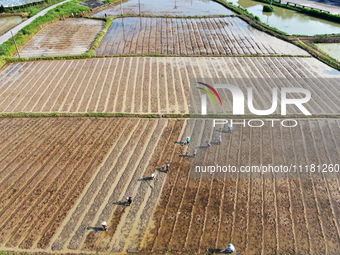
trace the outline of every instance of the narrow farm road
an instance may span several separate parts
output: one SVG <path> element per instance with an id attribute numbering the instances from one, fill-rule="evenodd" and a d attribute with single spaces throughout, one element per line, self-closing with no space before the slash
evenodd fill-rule
<path id="1" fill-rule="evenodd" d="M 12 32 L 14 37 L 20 30 L 31 23 L 37 18 L 44 15 L 50 10 L 56 7 L 57 6 L 69 1 L 72 1 L 70 0 L 66 0 L 61 2 L 60 2 L 49 7 L 43 10 L 37 14 L 23 22 L 18 25 L 12 29 L 10 30 L 0 37 L 0 44 L 2 44 L 11 38 L 11 30 Z"/>

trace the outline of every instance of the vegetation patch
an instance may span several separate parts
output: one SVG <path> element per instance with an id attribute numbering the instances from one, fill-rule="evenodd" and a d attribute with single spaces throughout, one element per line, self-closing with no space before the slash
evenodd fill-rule
<path id="1" fill-rule="evenodd" d="M 274 8 L 273 7 L 268 5 L 264 5 L 263 8 L 263 12 L 274 12 Z"/>
<path id="2" fill-rule="evenodd" d="M 105 36 L 108 30 L 112 24 L 113 22 L 113 18 L 106 18 L 105 20 L 105 24 L 102 30 L 98 35 L 91 46 L 89 52 L 88 50 L 88 54 L 92 56 L 94 55 L 96 50 Z M 101 17 L 100 19 L 102 19 Z"/>
<path id="3" fill-rule="evenodd" d="M 47 0 L 36 3 L 37 2 L 19 6 L 3 8 L 5 9 L 4 13 L 13 15 L 11 14 L 19 15 L 22 13 L 26 13 L 28 17 L 29 16 L 31 17 L 33 16 L 42 10 L 57 3 L 64 1 L 65 0 Z"/>
<path id="4" fill-rule="evenodd" d="M 272 5 L 278 6 L 284 8 L 296 11 L 315 17 L 320 18 L 331 21 L 340 23 L 340 16 L 326 12 L 314 9 L 304 8 L 298 6 L 294 6 L 287 4 L 280 3 L 275 1 L 272 1 Z M 271 3 L 271 1 L 269 0 L 254 0 L 256 1 L 266 3 Z"/>
<path id="5" fill-rule="evenodd" d="M 53 9 L 48 12 L 43 16 L 37 18 L 30 24 L 25 27 L 17 33 L 14 37 L 19 49 L 21 49 L 36 33 L 46 25 L 51 23 L 64 17 L 70 17 L 74 13 L 89 12 L 91 8 L 76 4 L 83 0 L 74 0 L 63 4 Z M 16 54 L 16 50 L 14 42 L 11 39 L 2 44 L 3 48 L 2 56 L 11 56 Z"/>

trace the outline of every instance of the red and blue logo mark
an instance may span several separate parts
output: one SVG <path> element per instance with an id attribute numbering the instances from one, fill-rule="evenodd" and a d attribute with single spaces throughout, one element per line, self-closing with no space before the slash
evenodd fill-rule
<path id="1" fill-rule="evenodd" d="M 211 86 L 207 84 L 201 82 L 197 82 L 197 83 L 205 86 L 211 90 L 217 97 L 218 98 L 221 105 L 222 107 L 222 102 L 220 97 L 216 90 Z M 216 101 L 213 95 L 209 90 L 199 87 L 197 87 L 197 88 L 202 90 L 206 92 L 213 100 L 215 104 L 216 105 L 217 105 Z"/>

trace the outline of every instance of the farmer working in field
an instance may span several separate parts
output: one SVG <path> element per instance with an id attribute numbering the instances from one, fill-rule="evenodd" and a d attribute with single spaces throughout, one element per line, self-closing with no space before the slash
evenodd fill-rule
<path id="1" fill-rule="evenodd" d="M 171 167 L 170 166 L 168 162 L 166 165 L 166 172 L 168 173 Z"/>
<path id="2" fill-rule="evenodd" d="M 128 197 L 126 198 L 127 200 L 127 206 L 130 206 L 132 202 L 132 197 Z"/>
<path id="3" fill-rule="evenodd" d="M 101 224 L 104 231 L 107 231 L 107 224 L 104 220 L 102 223 L 103 224 Z"/>

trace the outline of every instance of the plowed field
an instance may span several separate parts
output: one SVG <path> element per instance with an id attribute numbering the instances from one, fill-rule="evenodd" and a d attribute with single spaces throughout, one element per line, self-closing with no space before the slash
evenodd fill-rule
<path id="1" fill-rule="evenodd" d="M 129 252 L 142 251 L 157 254 L 172 251 L 207 253 L 225 248 L 229 242 L 234 243 L 239 254 L 335 254 L 340 248 L 339 222 L 340 218 L 339 174 L 334 172 L 326 174 L 319 172 L 304 174 L 294 171 L 281 176 L 269 173 L 266 177 L 256 172 L 242 174 L 237 173 L 233 176 L 212 174 L 207 178 L 190 178 L 190 163 L 197 165 L 221 164 L 234 166 L 268 164 L 339 164 L 340 148 L 340 121 L 333 119 L 319 119 L 299 120 L 296 128 L 271 127 L 255 128 L 236 126 L 231 134 L 223 128 L 212 129 L 211 121 L 163 119 L 75 118 L 7 119 L 0 119 L 0 174 L 1 178 L 0 201 L 0 250 L 71 253 L 93 252 Z M 133 197 L 133 204 L 129 208 L 120 204 L 128 195 Z M 100 231 L 100 222 L 107 220 L 109 228 L 107 232 Z M 193 138 L 189 148 L 180 143 L 189 135 Z M 166 162 L 172 167 L 169 173 L 163 172 Z M 156 173 L 156 180 L 149 180 L 150 173 Z M 222 135 L 222 144 L 216 143 L 218 135 Z M 192 158 L 192 150 L 198 149 L 196 157 Z M 205 141 L 210 141 L 212 146 L 208 148 Z"/>
<path id="2" fill-rule="evenodd" d="M 141 54 L 185 55 L 252 55 L 256 54 L 265 55 L 310 55 L 296 46 L 259 31 L 253 28 L 245 22 L 238 18 L 227 17 L 225 18 L 202 18 L 198 19 L 164 18 L 116 18 L 107 33 L 96 52 L 97 55 Z"/>
<path id="3" fill-rule="evenodd" d="M 0 75 L 0 112 L 111 112 L 138 113 L 189 113 L 190 93 L 190 78 L 214 78 L 217 83 L 216 77 L 225 78 L 231 82 L 236 78 L 264 78 L 268 79 L 265 84 L 252 83 L 241 85 L 245 88 L 252 87 L 254 91 L 254 105 L 259 109 L 269 109 L 262 102 L 271 102 L 271 92 L 270 87 L 302 87 L 307 89 L 312 93 L 312 98 L 306 107 L 313 114 L 338 114 L 340 109 L 338 102 L 340 95 L 339 80 L 339 72 L 312 58 L 107 58 L 73 61 L 47 61 L 20 63 L 12 64 L 3 69 Z M 231 100 L 231 94 L 221 93 L 222 100 L 231 106 L 222 108 L 225 113 L 232 113 Z M 297 108 L 289 108 L 287 114 L 301 113 Z M 197 100 L 190 105 L 199 111 L 200 107 Z M 282 78 L 286 78 L 285 83 L 281 82 Z M 308 82 L 300 78 L 309 78 Z M 197 90 L 192 94 L 197 96 Z M 295 97 L 300 95 L 291 95 Z"/>
<path id="4" fill-rule="evenodd" d="M 80 19 L 67 19 L 64 21 L 55 22 L 39 31 L 35 37 L 24 47 L 20 53 L 20 57 L 35 57 L 52 56 L 75 55 L 86 53 L 97 35 L 101 30 L 104 24 L 104 22 L 100 20 Z"/>

